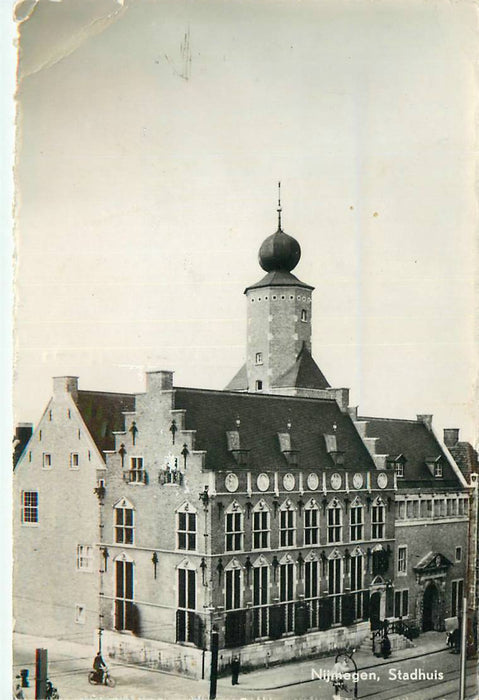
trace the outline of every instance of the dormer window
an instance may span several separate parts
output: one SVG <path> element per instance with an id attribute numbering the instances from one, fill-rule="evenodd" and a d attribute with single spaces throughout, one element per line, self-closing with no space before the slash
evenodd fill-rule
<path id="1" fill-rule="evenodd" d="M 394 466 L 395 472 L 397 478 L 403 478 L 404 476 L 404 463 L 402 462 L 396 462 Z"/>
<path id="2" fill-rule="evenodd" d="M 255 355 L 255 364 L 258 365 L 262 365 L 263 363 L 263 357 L 262 352 L 257 352 Z"/>
<path id="3" fill-rule="evenodd" d="M 427 457 L 425 460 L 426 465 L 429 470 L 430 474 L 436 479 L 443 477 L 443 459 L 441 455 L 437 457 Z"/>
<path id="4" fill-rule="evenodd" d="M 301 312 L 301 321 L 303 322 L 307 322 L 307 310 L 303 309 Z"/>

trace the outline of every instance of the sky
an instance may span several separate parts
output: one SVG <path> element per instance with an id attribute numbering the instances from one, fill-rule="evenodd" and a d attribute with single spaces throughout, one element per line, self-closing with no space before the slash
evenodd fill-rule
<path id="1" fill-rule="evenodd" d="M 223 389 L 244 361 L 246 338 L 245 287 L 263 276 L 256 258 L 262 240 L 276 230 L 277 180 L 282 180 L 283 229 L 300 241 L 303 256 L 294 274 L 313 286 L 313 355 L 332 386 L 349 387 L 360 414 L 409 418 L 432 412 L 435 428 L 460 427 L 462 437 L 474 443 L 478 440 L 477 207 L 475 192 L 475 140 L 477 100 L 477 10 L 472 2 L 369 0 L 186 1 L 182 0 L 24 0 L 16 8 L 20 47 L 17 88 L 14 419 L 37 423 L 51 394 L 51 376 L 77 374 L 82 389 L 143 392 L 145 369 L 174 369 L 176 385 Z"/>

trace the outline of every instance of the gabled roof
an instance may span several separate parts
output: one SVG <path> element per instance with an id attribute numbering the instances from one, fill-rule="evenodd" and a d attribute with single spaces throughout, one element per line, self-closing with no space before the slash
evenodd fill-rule
<path id="1" fill-rule="evenodd" d="M 298 286 L 307 289 L 312 290 L 315 288 L 299 280 L 296 276 L 289 272 L 284 270 L 277 270 L 275 271 L 269 272 L 260 280 L 256 283 L 248 286 L 245 290 L 245 294 L 250 289 L 269 287 Z"/>
<path id="2" fill-rule="evenodd" d="M 245 363 L 236 374 L 225 388 L 226 391 L 245 391 L 248 389 L 247 368 Z"/>
<path id="3" fill-rule="evenodd" d="M 326 450 L 324 435 L 332 432 L 335 423 L 338 446 L 344 453 L 344 468 L 354 470 L 375 470 L 375 465 L 355 428 L 349 415 L 341 412 L 335 400 L 206 390 L 186 388 L 176 388 L 174 392 L 174 409 L 186 409 L 186 429 L 197 431 L 195 449 L 206 450 L 206 467 L 213 469 L 235 468 L 237 464 L 227 445 L 227 431 L 238 430 L 242 449 L 248 452 L 248 468 L 264 470 L 282 468 L 291 469 L 280 450 L 278 434 L 287 431 L 287 422 L 291 423 L 290 433 L 295 446 L 299 451 L 299 467 L 306 469 L 335 469 L 333 460 Z M 236 421 L 239 417 L 240 424 L 238 429 Z"/>
<path id="4" fill-rule="evenodd" d="M 278 388 L 283 387 L 310 388 L 317 389 L 328 389 L 330 385 L 319 368 L 305 344 L 303 346 L 294 365 L 273 382 L 273 386 Z"/>
<path id="5" fill-rule="evenodd" d="M 135 407 L 135 395 L 127 394 L 79 390 L 76 403 L 84 421 L 94 441 L 100 452 L 113 449 L 115 445 L 113 431 L 120 431 L 124 429 L 124 422 L 123 411 L 133 411 Z"/>
<path id="6" fill-rule="evenodd" d="M 461 488 L 462 486 L 445 455 L 440 444 L 433 433 L 421 421 L 384 418 L 358 417 L 358 421 L 367 421 L 366 437 L 379 438 L 376 444 L 376 454 L 386 454 L 393 458 L 402 454 L 406 458 L 404 477 L 397 480 L 398 488 L 418 488 L 427 486 Z M 443 478 L 435 478 L 426 465 L 426 460 L 435 459 L 442 456 Z"/>

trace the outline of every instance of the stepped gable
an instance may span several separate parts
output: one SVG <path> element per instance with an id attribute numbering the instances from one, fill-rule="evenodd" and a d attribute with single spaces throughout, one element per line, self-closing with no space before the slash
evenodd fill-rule
<path id="1" fill-rule="evenodd" d="M 326 389 L 331 386 L 319 368 L 305 344 L 303 346 L 294 365 L 280 377 L 273 382 L 273 386 L 278 388 L 285 387 L 307 388 L 318 389 Z"/>
<path id="2" fill-rule="evenodd" d="M 377 438 L 376 454 L 385 454 L 394 459 L 401 454 L 405 456 L 404 478 L 398 479 L 398 486 L 402 488 L 414 488 L 434 484 L 434 487 L 463 488 L 449 462 L 433 432 L 428 429 L 425 424 L 419 421 L 387 418 L 359 417 L 357 421 L 367 421 L 366 437 Z M 426 460 L 435 459 L 440 456 L 443 458 L 443 477 L 439 479 L 433 476 L 426 464 Z"/>
<path id="3" fill-rule="evenodd" d="M 285 471 L 290 468 L 285 461 L 280 449 L 278 434 L 287 432 L 287 424 L 291 424 L 290 432 L 292 441 L 299 454 L 299 469 L 336 469 L 334 462 L 328 453 L 324 436 L 335 433 L 339 450 L 344 453 L 344 466 L 338 469 L 355 470 L 375 470 L 375 465 L 357 432 L 349 415 L 341 412 L 334 399 L 317 399 L 184 388 L 176 388 L 174 394 L 174 409 L 186 409 L 186 429 L 196 430 L 196 449 L 206 451 L 206 467 L 210 469 L 236 469 L 237 464 L 227 446 L 227 431 L 238 430 L 242 449 L 249 451 L 248 468 L 254 470 L 276 470 L 283 467 Z M 237 428 L 237 419 L 241 422 Z"/>
<path id="4" fill-rule="evenodd" d="M 113 431 L 124 431 L 123 411 L 133 411 L 135 407 L 135 395 L 129 394 L 78 390 L 77 405 L 84 421 L 99 451 L 113 450 L 115 446 Z"/>

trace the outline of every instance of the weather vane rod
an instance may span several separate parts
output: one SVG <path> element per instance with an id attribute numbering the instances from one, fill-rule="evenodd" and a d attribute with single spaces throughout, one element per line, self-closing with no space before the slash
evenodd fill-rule
<path id="1" fill-rule="evenodd" d="M 281 205 L 281 183 L 279 180 L 278 185 L 278 210 L 277 208 L 278 216 L 278 230 L 281 230 L 281 214 L 282 210 Z"/>

